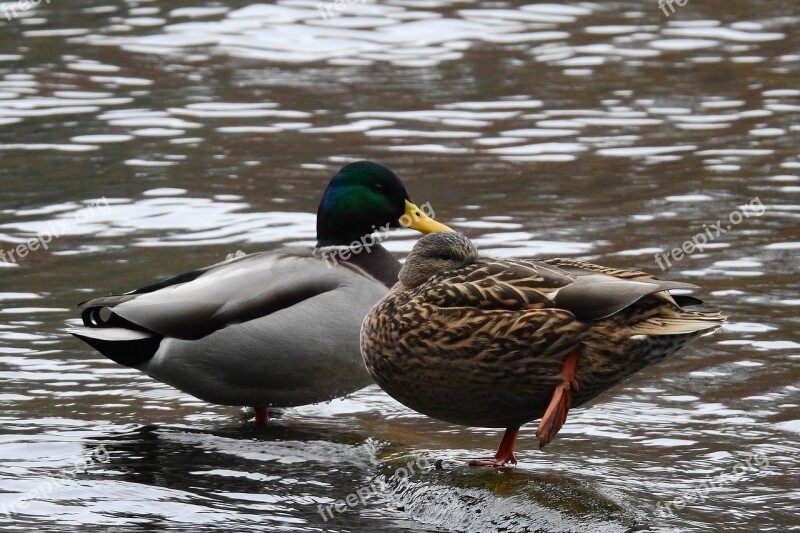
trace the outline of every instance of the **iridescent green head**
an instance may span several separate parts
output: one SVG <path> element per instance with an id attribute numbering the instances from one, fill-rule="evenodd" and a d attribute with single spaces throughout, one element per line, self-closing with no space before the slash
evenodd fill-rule
<path id="1" fill-rule="evenodd" d="M 402 226 L 401 217 L 407 222 L 407 227 L 426 233 L 437 231 L 452 231 L 448 227 L 434 221 L 425 215 L 411 202 L 409 195 L 403 182 L 392 170 L 378 163 L 367 161 L 358 161 L 345 166 L 332 178 L 321 200 L 317 215 L 317 232 L 318 246 L 347 245 L 384 227 L 397 228 Z"/>

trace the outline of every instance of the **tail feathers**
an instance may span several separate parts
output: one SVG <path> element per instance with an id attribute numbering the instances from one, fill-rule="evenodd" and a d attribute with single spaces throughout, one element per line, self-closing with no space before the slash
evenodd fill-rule
<path id="1" fill-rule="evenodd" d="M 652 317 L 632 326 L 631 330 L 633 334 L 653 335 L 663 335 L 686 334 L 701 332 L 705 335 L 711 334 L 722 326 L 727 318 L 719 313 L 684 313 L 680 316 L 660 316 Z"/>
<path id="2" fill-rule="evenodd" d="M 123 295 L 115 295 L 96 298 L 84 301 L 78 304 L 78 309 L 84 309 L 92 307 L 113 307 L 116 305 L 135 299 L 138 295 L 134 294 L 125 294 Z"/>
<path id="3" fill-rule="evenodd" d="M 78 327 L 68 327 L 65 331 L 82 339 L 90 338 L 102 341 L 111 342 L 121 342 L 142 340 L 158 336 L 152 332 L 144 331 L 132 330 L 124 328 L 116 328 L 112 327 L 104 328 Z"/>
<path id="4" fill-rule="evenodd" d="M 705 302 L 693 296 L 687 295 L 670 294 L 670 296 L 673 300 L 674 303 L 680 307 L 685 307 L 699 305 L 701 305 Z"/>
<path id="5" fill-rule="evenodd" d="M 113 327 L 102 328 L 80 327 L 69 327 L 66 331 L 85 342 L 110 359 L 122 365 L 132 367 L 138 367 L 148 362 L 155 354 L 163 337 L 152 332 Z"/>

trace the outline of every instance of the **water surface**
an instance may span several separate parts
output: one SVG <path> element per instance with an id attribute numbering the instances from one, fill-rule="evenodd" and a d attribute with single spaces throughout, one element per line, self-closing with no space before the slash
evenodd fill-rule
<path id="1" fill-rule="evenodd" d="M 784 531 L 800 528 L 798 283 L 800 163 L 799 8 L 790 2 L 693 1 L 666 17 L 655 1 L 554 4 L 395 1 L 381 4 L 355 2 L 325 18 L 312 0 L 265 4 L 202 2 L 181 7 L 159 2 L 47 2 L 0 23 L 0 245 L 5 252 L 37 234 L 54 235 L 47 248 L 0 265 L 0 505 L 11 512 L 0 521 L 2 530 L 365 531 L 628 531 Z M 107 360 L 60 331 L 80 301 L 218 261 L 234 250 L 254 251 L 314 242 L 314 213 L 325 183 L 339 167 L 354 159 L 378 159 L 403 176 L 416 203 L 431 202 L 437 218 L 467 234 L 486 252 L 503 256 L 564 256 L 641 269 L 703 285 L 702 297 L 731 317 L 728 327 L 607 392 L 585 409 L 575 410 L 556 441 L 539 453 L 532 425 L 523 429 L 513 472 L 464 468 L 457 458 L 491 454 L 501 435 L 495 430 L 451 426 L 408 411 L 373 386 L 339 401 L 289 410 L 266 431 L 243 419 L 238 409 L 208 405 Z M 663 273 L 654 256 L 687 242 L 719 221 L 724 230 L 701 251 L 671 261 Z M 373 485 L 381 489 L 362 503 L 323 519 L 323 508 Z M 414 244 L 412 232 L 397 232 L 386 245 L 401 257 Z M 410 461 L 432 465 L 400 481 L 397 472 Z M 763 212 L 734 218 L 757 200 Z M 658 511 L 672 501 L 672 514 Z"/>

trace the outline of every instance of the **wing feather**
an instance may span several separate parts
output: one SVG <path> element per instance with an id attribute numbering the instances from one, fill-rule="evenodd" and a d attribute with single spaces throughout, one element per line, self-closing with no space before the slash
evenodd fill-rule
<path id="1" fill-rule="evenodd" d="M 517 260 L 501 261 L 483 260 L 459 270 L 443 272 L 412 291 L 416 297 L 439 307 L 472 307 L 482 309 L 505 309 L 512 310 L 537 309 L 553 307 L 554 303 L 548 294 L 571 283 L 572 279 L 559 271 L 533 262 Z"/>
<path id="2" fill-rule="evenodd" d="M 250 254 L 203 269 L 199 275 L 171 278 L 177 282 L 170 284 L 160 284 L 157 290 L 98 299 L 83 303 L 84 313 L 92 317 L 99 317 L 99 308 L 108 307 L 113 314 L 107 325 L 117 325 L 114 316 L 121 317 L 126 322 L 167 337 L 188 340 L 201 338 L 229 324 L 240 323 L 282 311 L 310 298 L 336 289 L 341 286 L 362 283 L 375 284 L 376 282 L 350 269 L 338 266 L 330 266 L 309 252 L 301 251 L 297 253 L 279 251 Z"/>

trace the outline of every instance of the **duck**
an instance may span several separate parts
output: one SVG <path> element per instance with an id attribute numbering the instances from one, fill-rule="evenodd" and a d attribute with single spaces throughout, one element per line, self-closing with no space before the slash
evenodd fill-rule
<path id="1" fill-rule="evenodd" d="M 569 408 L 581 406 L 643 368 L 665 359 L 701 336 L 715 332 L 726 320 L 718 311 L 686 310 L 703 302 L 684 292 L 699 289 L 692 283 L 660 280 L 645 272 L 612 268 L 565 257 L 540 260 L 508 258 L 500 259 L 480 256 L 473 242 L 458 232 L 427 234 L 417 241 L 401 270 L 397 284 L 372 308 L 361 326 L 361 349 L 366 367 L 377 384 L 394 399 L 420 413 L 456 425 L 506 429 L 495 456 L 470 461 L 471 465 L 500 467 L 516 464 L 515 445 L 521 425 L 540 418 L 537 433 L 540 449 L 550 443 L 566 421 Z"/>
<path id="2" fill-rule="evenodd" d="M 401 263 L 379 243 L 394 228 L 407 227 L 424 233 L 450 230 L 412 202 L 401 178 L 388 167 L 372 161 L 357 161 L 343 167 L 328 183 L 317 211 L 316 248 L 286 247 L 278 250 L 232 256 L 222 262 L 157 281 L 123 294 L 94 298 L 79 304 L 83 325 L 70 327 L 67 331 L 116 363 L 136 369 L 155 379 L 209 403 L 254 408 L 257 422 L 267 423 L 270 407 L 293 407 L 322 402 L 348 395 L 373 383 L 363 364 L 359 347 L 359 330 L 365 314 L 396 282 Z"/>

